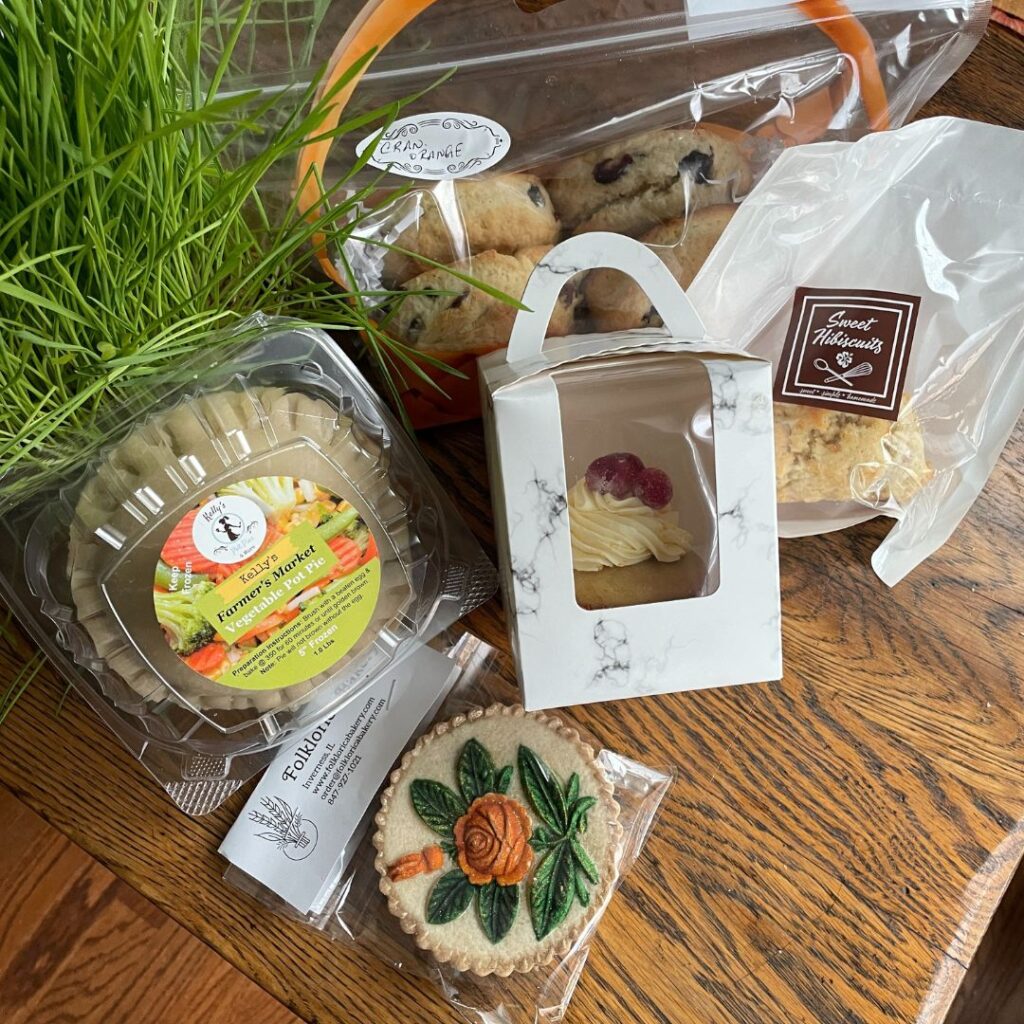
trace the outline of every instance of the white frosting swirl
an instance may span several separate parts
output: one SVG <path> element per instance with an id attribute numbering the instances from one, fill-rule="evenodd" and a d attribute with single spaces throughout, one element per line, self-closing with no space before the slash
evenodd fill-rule
<path id="1" fill-rule="evenodd" d="M 608 567 L 620 567 L 640 563 L 652 557 L 661 562 L 676 562 L 691 548 L 692 536 L 678 525 L 678 514 L 667 509 L 654 510 L 635 497 L 617 499 L 610 495 L 594 493 L 581 478 L 572 488 L 568 497 L 568 505 L 573 566 L 576 571 L 589 572 Z"/>

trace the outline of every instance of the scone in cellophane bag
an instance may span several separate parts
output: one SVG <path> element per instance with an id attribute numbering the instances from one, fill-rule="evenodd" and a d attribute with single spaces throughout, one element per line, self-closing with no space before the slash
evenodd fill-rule
<path id="1" fill-rule="evenodd" d="M 657 247 L 684 287 L 764 168 L 788 145 L 820 138 L 847 139 L 905 121 L 962 62 L 981 34 L 989 12 L 986 0 L 864 0 L 850 10 L 838 0 L 812 0 L 794 5 L 763 0 L 760 10 L 732 12 L 712 0 L 479 0 L 313 0 L 289 4 L 286 22 L 275 4 L 256 2 L 241 30 L 240 59 L 221 80 L 223 90 L 258 88 L 277 96 L 304 85 L 326 64 L 318 92 L 334 96 L 333 114 L 313 132 L 296 168 L 280 166 L 265 183 L 318 215 L 330 205 L 321 192 L 366 190 L 363 218 L 345 252 L 324 248 L 319 254 L 324 270 L 341 285 L 409 292 L 382 313 L 380 329 L 392 343 L 475 376 L 475 357 L 506 345 L 516 310 L 492 292 L 518 298 L 537 260 L 560 238 L 591 230 L 623 232 Z M 599 272 L 569 284 L 548 328 L 551 336 L 658 325 L 659 319 L 636 287 L 615 272 Z M 423 371 L 443 384 L 447 397 L 405 368 L 404 402 L 417 426 L 478 415 L 477 385 L 424 364 Z M 235 6 L 206 0 L 210 61 L 218 57 L 217 37 L 233 26 Z M 411 98 L 379 140 L 348 119 Z M 325 137 L 340 121 L 352 126 L 340 139 Z M 488 290 L 466 284 L 467 274 Z"/>
<path id="2" fill-rule="evenodd" d="M 325 932 L 340 943 L 361 947 L 395 968 L 432 982 L 463 1017 L 475 1024 L 526 1024 L 563 1019 L 605 910 L 641 853 L 672 780 L 672 771 L 648 766 L 603 746 L 563 712 L 526 713 L 517 702 L 517 693 L 493 648 L 467 634 L 450 653 L 458 666 L 453 690 L 433 716 L 420 723 L 384 785 L 369 801 L 364 839 L 352 849 L 314 913 L 300 913 L 273 888 L 288 889 L 287 875 L 300 867 L 279 856 L 267 886 L 231 866 L 225 875 L 229 883 L 248 891 L 275 910 Z M 291 855 L 300 860 L 315 840 L 317 851 L 331 830 L 330 808 L 305 797 L 310 789 L 333 784 L 316 771 L 305 779 L 300 823 L 310 841 Z M 266 825 L 266 803 L 251 799 L 231 832 L 248 830 L 253 844 Z M 323 862 L 333 864 L 344 852 L 337 848 Z"/>
<path id="3" fill-rule="evenodd" d="M 379 675 L 489 596 L 496 583 L 493 569 L 408 438 L 347 358 L 326 334 L 298 323 L 257 318 L 207 356 L 138 387 L 125 406 L 105 410 L 98 449 L 53 477 L 40 476 L 29 490 L 11 485 L 1 514 L 0 591 L 39 646 L 184 809 L 192 814 L 208 812 L 273 757 L 273 750 L 293 734 L 359 695 Z"/>
<path id="4" fill-rule="evenodd" d="M 710 333 L 775 363 L 775 441 L 780 533 L 797 536 L 844 528 L 883 513 L 898 522 L 873 555 L 872 565 L 884 581 L 892 586 L 947 540 L 982 489 L 1024 406 L 1024 292 L 1024 179 L 1024 132 L 963 120 L 939 117 L 853 143 L 822 143 L 789 151 L 767 173 L 730 225 L 688 293 Z"/>

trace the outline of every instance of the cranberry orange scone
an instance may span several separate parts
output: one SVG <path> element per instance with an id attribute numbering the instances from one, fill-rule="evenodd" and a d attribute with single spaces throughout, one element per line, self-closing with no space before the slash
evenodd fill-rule
<path id="1" fill-rule="evenodd" d="M 522 707 L 497 704 L 437 725 L 405 755 L 382 798 L 374 841 L 380 888 L 404 931 L 440 962 L 478 975 L 524 973 L 564 957 L 601 911 L 616 879 L 623 833 L 613 789 L 593 751 L 571 727 L 553 715 L 525 712 Z"/>
<path id="2" fill-rule="evenodd" d="M 734 204 L 719 204 L 695 211 L 687 218 L 673 218 L 644 233 L 640 240 L 652 246 L 683 288 L 688 288 L 737 209 Z M 662 326 L 662 321 L 641 287 L 631 278 L 621 272 L 609 269 L 599 269 L 588 275 L 583 288 L 586 307 L 597 331 L 605 332 Z"/>
<path id="3" fill-rule="evenodd" d="M 436 263 L 447 264 L 458 258 L 493 251 L 507 255 L 532 246 L 549 246 L 557 241 L 560 229 L 550 197 L 540 180 L 532 174 L 505 174 L 480 180 L 461 180 L 454 182 L 450 199 L 435 191 L 417 194 L 414 198 L 419 204 L 417 221 L 400 234 L 393 244 Z M 385 284 L 391 287 L 402 284 L 418 274 L 431 268 L 431 264 L 391 249 L 384 258 L 383 272 Z"/>
<path id="4" fill-rule="evenodd" d="M 500 347 L 508 343 L 517 312 L 514 306 L 469 284 L 446 269 L 433 269 L 418 275 L 405 283 L 402 290 L 412 293 L 401 299 L 394 313 L 386 323 L 385 329 L 399 340 L 415 348 L 443 352 L 458 352 L 481 346 Z M 451 265 L 451 269 L 498 290 L 515 299 L 520 299 L 536 264 L 549 249 L 541 245 L 510 255 L 491 251 Z M 547 336 L 562 336 L 572 333 L 580 296 L 571 282 L 563 291 L 552 317 Z"/>
<path id="5" fill-rule="evenodd" d="M 695 128 L 662 130 L 606 145 L 554 166 L 546 178 L 547 187 L 563 225 L 574 234 L 597 230 L 615 232 L 637 237 L 661 223 L 711 205 L 733 203 L 744 196 L 753 182 L 748 140 L 740 133 L 728 132 L 708 125 Z"/>

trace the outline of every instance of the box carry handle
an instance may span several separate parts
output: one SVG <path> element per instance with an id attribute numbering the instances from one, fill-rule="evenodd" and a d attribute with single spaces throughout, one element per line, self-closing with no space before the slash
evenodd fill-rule
<path id="1" fill-rule="evenodd" d="M 615 269 L 629 276 L 642 288 L 657 309 L 672 338 L 701 340 L 705 333 L 703 324 L 682 288 L 660 258 L 647 246 L 631 238 L 607 232 L 589 232 L 568 239 L 551 249 L 541 260 L 528 281 L 522 300 L 527 308 L 517 314 L 506 353 L 507 363 L 523 362 L 539 357 L 542 351 L 548 325 L 561 291 L 569 279 L 578 273 L 601 268 Z"/>

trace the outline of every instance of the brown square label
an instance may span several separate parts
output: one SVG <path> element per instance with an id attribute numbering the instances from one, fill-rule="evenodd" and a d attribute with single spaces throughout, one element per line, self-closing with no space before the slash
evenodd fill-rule
<path id="1" fill-rule="evenodd" d="M 797 288 L 790 325 L 775 380 L 774 398 L 780 402 L 816 406 L 897 420 L 903 387 L 920 303 L 919 296 L 871 290 L 852 289 Z"/>

